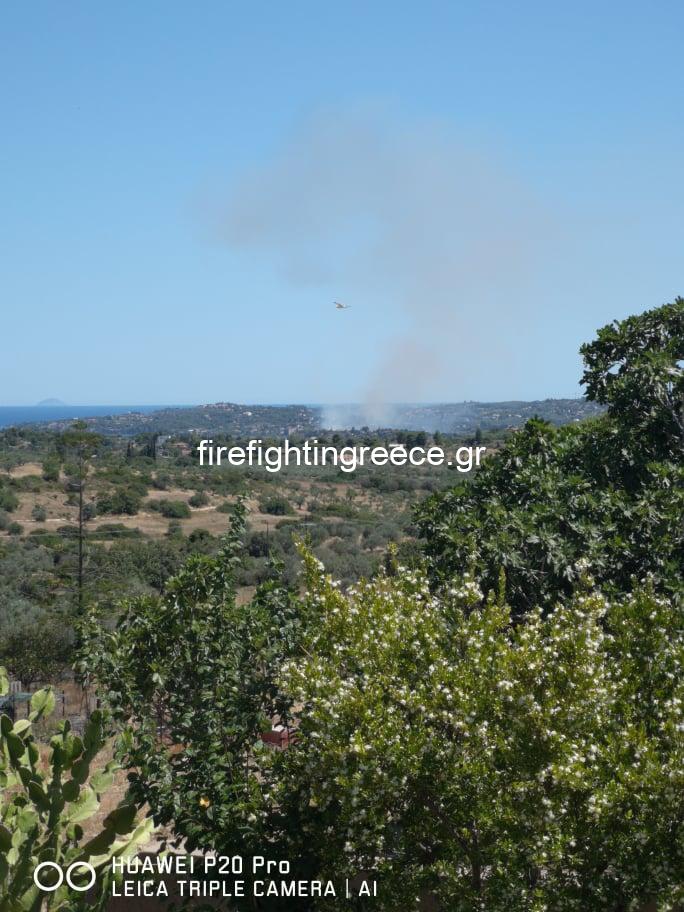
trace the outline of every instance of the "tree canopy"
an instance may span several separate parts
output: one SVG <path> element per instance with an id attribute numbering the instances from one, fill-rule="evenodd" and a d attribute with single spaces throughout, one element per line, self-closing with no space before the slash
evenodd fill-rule
<path id="1" fill-rule="evenodd" d="M 609 406 L 606 415 L 559 429 L 539 420 L 529 421 L 500 451 L 487 460 L 473 479 L 428 499 L 419 510 L 418 521 L 434 582 L 440 583 L 470 567 L 488 589 L 496 584 L 500 567 L 506 570 L 508 597 L 518 615 L 539 604 L 551 609 L 556 599 L 569 596 L 577 579 L 576 562 L 587 557 L 598 582 L 606 591 L 629 592 L 635 581 L 650 577 L 661 591 L 681 591 L 684 569 L 684 472 L 681 427 L 684 375 L 681 364 L 684 351 L 684 299 L 678 298 L 674 303 L 601 329 L 596 341 L 582 347 L 586 368 L 583 379 L 589 397 Z"/>

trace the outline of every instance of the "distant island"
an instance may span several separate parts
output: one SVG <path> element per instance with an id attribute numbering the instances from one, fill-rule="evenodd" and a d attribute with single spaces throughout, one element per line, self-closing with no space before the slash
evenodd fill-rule
<path id="1" fill-rule="evenodd" d="M 64 407 L 68 404 L 57 398 L 47 398 L 40 401 L 36 405 L 36 407 L 48 407 L 52 406 L 57 407 Z"/>

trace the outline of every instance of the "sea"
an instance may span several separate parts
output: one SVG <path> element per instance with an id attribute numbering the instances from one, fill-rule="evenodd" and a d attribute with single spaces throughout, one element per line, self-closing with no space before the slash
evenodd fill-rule
<path id="1" fill-rule="evenodd" d="M 147 414 L 170 406 L 158 405 L 135 405 L 117 406 L 111 405 L 101 406 L 40 405 L 36 406 L 0 406 L 0 428 L 44 422 L 116 415 L 125 414 L 134 412 Z"/>

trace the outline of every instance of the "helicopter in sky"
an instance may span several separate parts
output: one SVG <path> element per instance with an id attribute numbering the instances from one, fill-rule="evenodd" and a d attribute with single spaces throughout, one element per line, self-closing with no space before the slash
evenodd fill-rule
<path id="1" fill-rule="evenodd" d="M 351 305 L 346 304 L 336 301 L 334 302 L 336 309 L 341 310 L 348 309 L 352 306 Z"/>

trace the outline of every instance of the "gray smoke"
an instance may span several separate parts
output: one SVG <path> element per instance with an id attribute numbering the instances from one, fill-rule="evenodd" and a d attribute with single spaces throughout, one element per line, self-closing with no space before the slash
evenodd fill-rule
<path id="1" fill-rule="evenodd" d="M 387 117 L 369 111 L 319 116 L 299 131 L 274 159 L 246 174 L 217 217 L 220 235 L 233 246 L 251 248 L 275 260 L 284 277 L 296 284 L 362 289 L 362 303 L 352 315 L 372 301 L 397 319 L 369 372 L 364 395 L 366 424 L 386 424 L 390 403 L 422 400 L 448 388 L 453 400 L 467 371 L 484 371 L 494 357 L 514 367 L 515 338 L 536 318 L 529 287 L 551 232 L 551 222 L 529 188 L 514 178 L 500 162 L 488 159 L 438 123 L 420 121 L 405 130 Z M 344 410 L 337 406 L 329 413 L 328 423 L 345 424 Z M 345 398 L 354 399 L 354 389 Z"/>

